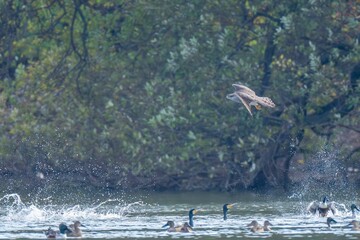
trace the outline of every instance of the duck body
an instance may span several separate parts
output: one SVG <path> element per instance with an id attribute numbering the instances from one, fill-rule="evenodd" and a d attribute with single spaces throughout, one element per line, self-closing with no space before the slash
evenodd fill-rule
<path id="1" fill-rule="evenodd" d="M 186 221 L 181 228 L 180 231 L 181 232 L 186 233 L 194 231 L 193 230 L 193 229 Z"/>
<path id="2" fill-rule="evenodd" d="M 311 202 L 307 208 L 307 212 L 308 211 L 313 214 L 316 214 L 317 211 L 321 217 L 326 217 L 330 211 L 335 215 L 337 214 L 337 210 L 334 202 L 329 202 L 327 197 L 325 196 L 323 199 L 322 203 L 321 201 L 320 203 L 315 201 Z"/>
<path id="3" fill-rule="evenodd" d="M 347 226 L 351 226 L 352 224 L 352 230 L 356 231 L 360 231 L 360 222 L 356 220 L 352 220 Z"/>
<path id="4" fill-rule="evenodd" d="M 175 223 L 173 221 L 169 221 L 162 227 L 166 227 L 168 226 L 170 227 L 166 230 L 169 232 L 184 232 L 182 233 L 192 232 L 193 230 L 193 228 L 188 224 L 190 223 L 185 222 L 183 225 L 175 226 Z"/>
<path id="5" fill-rule="evenodd" d="M 72 232 L 71 228 L 70 230 L 65 223 L 61 223 L 59 226 L 59 231 L 54 231 L 56 230 L 51 229 L 51 227 L 46 231 L 45 232 L 45 236 L 50 239 L 54 239 L 59 238 L 57 239 L 65 238 L 68 236 L 66 235 Z"/>
<path id="6" fill-rule="evenodd" d="M 49 227 L 48 229 L 48 231 L 47 229 L 44 233 L 47 238 L 56 238 L 56 231 L 50 228 L 52 227 Z"/>
<path id="7" fill-rule="evenodd" d="M 72 232 L 67 233 L 66 235 L 69 237 L 82 237 L 82 232 L 80 228 L 80 226 L 86 227 L 79 222 L 81 221 L 75 221 L 74 223 L 69 225 L 69 227 L 71 231 Z"/>
<path id="8" fill-rule="evenodd" d="M 227 95 L 226 98 L 235 102 L 242 103 L 246 108 L 252 117 L 252 115 L 251 106 L 255 106 L 259 111 L 261 108 L 261 106 L 273 108 L 275 105 L 271 99 L 267 97 L 261 97 L 256 95 L 254 91 L 247 87 L 243 85 L 239 84 L 233 84 L 231 85 L 235 88 L 235 92 Z"/>
<path id="9" fill-rule="evenodd" d="M 175 223 L 172 221 L 168 221 L 165 225 L 161 226 L 164 228 L 165 227 L 170 227 L 166 230 L 169 232 L 180 232 L 182 227 L 184 226 L 175 226 Z"/>

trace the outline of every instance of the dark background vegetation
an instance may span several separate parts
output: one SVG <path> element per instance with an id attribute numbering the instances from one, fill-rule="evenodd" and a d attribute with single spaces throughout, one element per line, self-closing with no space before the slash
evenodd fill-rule
<path id="1" fill-rule="evenodd" d="M 59 182 L 119 189 L 194 190 L 231 190 L 251 188 L 288 188 L 307 177 L 304 172 L 316 173 L 317 179 L 342 177 L 346 181 L 357 180 L 360 152 L 359 90 L 360 67 L 360 9 L 358 0 L 298 0 L 284 1 L 262 0 L 254 1 L 236 0 L 125 0 L 121 1 L 93 0 L 50 0 L 46 1 L 15 0 L 0 2 L 0 173 L 3 184 L 10 179 L 22 180 L 22 184 Z M 256 111 L 253 117 L 240 105 L 225 99 L 225 95 L 233 91 L 231 83 L 240 82 L 252 88 L 260 95 L 271 97 L 276 104 L 276 108 Z M 341 166 L 341 173 L 316 170 L 323 168 L 325 160 L 317 155 L 320 151 L 331 152 L 333 157 Z"/>

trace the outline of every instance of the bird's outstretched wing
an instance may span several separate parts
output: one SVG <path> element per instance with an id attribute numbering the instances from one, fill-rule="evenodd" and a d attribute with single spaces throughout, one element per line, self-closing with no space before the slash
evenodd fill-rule
<path id="1" fill-rule="evenodd" d="M 247 87 L 243 85 L 239 84 L 232 84 L 232 85 L 235 89 L 235 91 L 243 92 L 248 94 L 251 95 L 256 95 L 254 91 Z"/>
<path id="2" fill-rule="evenodd" d="M 333 214 L 333 215 L 337 215 L 338 211 L 335 205 L 337 203 L 333 202 L 330 202 L 329 206 L 331 211 Z"/>
<path id="3" fill-rule="evenodd" d="M 251 103 L 246 101 L 246 98 L 241 97 L 237 92 L 236 92 L 235 91 L 235 96 L 237 96 L 246 108 L 252 117 L 251 106 L 248 104 Z"/>
<path id="4" fill-rule="evenodd" d="M 308 206 L 307 209 L 307 211 L 308 211 L 313 214 L 316 214 L 316 210 L 317 211 L 319 207 L 319 203 L 316 201 L 311 202 Z"/>

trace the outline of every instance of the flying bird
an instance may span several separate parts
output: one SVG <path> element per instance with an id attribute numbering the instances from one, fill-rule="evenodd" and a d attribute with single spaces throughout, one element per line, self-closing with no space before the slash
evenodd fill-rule
<path id="1" fill-rule="evenodd" d="M 256 95 L 254 91 L 247 87 L 243 85 L 239 84 L 233 84 L 231 85 L 235 88 L 235 92 L 227 95 L 226 98 L 233 101 L 244 104 L 244 105 L 249 112 L 252 117 L 251 106 L 255 106 L 256 109 L 259 110 L 261 109 L 261 106 L 274 108 L 276 106 L 275 105 L 271 99 L 267 97 L 261 97 Z"/>

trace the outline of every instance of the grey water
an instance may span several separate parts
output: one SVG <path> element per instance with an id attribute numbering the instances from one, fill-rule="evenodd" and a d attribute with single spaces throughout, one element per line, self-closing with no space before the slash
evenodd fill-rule
<path id="1" fill-rule="evenodd" d="M 351 221 L 349 207 L 356 199 L 349 199 L 345 196 L 332 197 L 339 205 L 339 213 L 333 217 L 338 222 L 329 229 L 326 224 L 326 219 L 308 214 L 305 210 L 310 201 L 319 199 L 307 199 L 299 195 L 275 194 L 257 194 L 249 192 L 234 193 L 208 192 L 190 192 L 174 193 L 139 192 L 131 194 L 121 193 L 101 193 L 80 195 L 71 193 L 60 196 L 44 196 L 15 193 L 7 193 L 0 196 L 0 239 L 45 239 L 44 231 L 50 227 L 57 229 L 59 223 L 64 222 L 70 224 L 77 219 L 87 227 L 82 227 L 83 239 L 163 239 L 182 238 L 205 239 L 257 239 L 261 238 L 276 239 L 357 239 L 360 235 L 346 226 Z M 188 221 L 188 212 L 192 207 L 199 210 L 194 218 L 194 231 L 190 233 L 169 233 L 162 226 L 169 220 L 181 223 Z M 247 226 L 252 220 L 262 221 L 269 220 L 273 224 L 272 231 L 264 233 L 251 233 Z M 222 217 L 222 207 L 224 203 L 236 203 L 234 207 L 228 211 L 228 220 L 224 221 Z"/>

